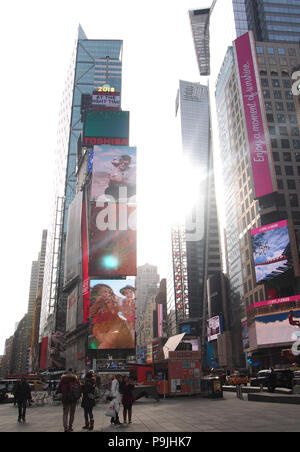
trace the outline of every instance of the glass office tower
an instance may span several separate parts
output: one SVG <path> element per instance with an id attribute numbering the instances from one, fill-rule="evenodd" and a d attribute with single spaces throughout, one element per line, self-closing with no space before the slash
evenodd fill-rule
<path id="1" fill-rule="evenodd" d="M 82 94 L 90 94 L 100 86 L 107 84 L 112 86 L 121 94 L 122 68 L 122 52 L 123 44 L 121 40 L 88 40 L 83 29 L 79 26 L 62 100 L 60 111 L 56 157 L 56 168 L 52 222 L 47 248 L 41 318 L 41 328 L 40 339 L 53 330 L 64 331 L 66 318 L 66 296 L 63 291 L 65 243 L 67 226 L 68 208 L 76 193 L 76 172 L 78 143 L 83 126 L 80 111 Z"/>
<path id="2" fill-rule="evenodd" d="M 214 177 L 210 141 L 210 123 L 208 93 L 208 88 L 198 83 L 180 81 L 177 102 L 177 116 L 180 122 L 182 152 L 188 167 L 193 171 L 193 178 L 198 182 L 190 196 L 192 201 L 185 219 L 185 235 L 186 263 L 187 271 L 188 301 L 176 300 L 177 292 L 175 294 L 176 309 L 177 313 L 176 318 L 180 320 L 191 319 L 198 319 L 201 328 L 206 315 L 206 282 L 208 277 L 221 270 L 221 261 L 217 212 L 214 185 Z M 176 271 L 178 266 L 174 265 L 174 281 L 179 280 Z M 185 311 L 184 316 L 178 311 Z M 168 306 L 171 313 L 172 307 Z M 173 265 L 175 260 L 173 255 Z"/>
<path id="3" fill-rule="evenodd" d="M 252 30 L 257 41 L 266 41 L 281 42 L 298 43 L 300 35 L 300 2 L 297 0 L 245 0 L 249 25 L 249 29 Z"/>

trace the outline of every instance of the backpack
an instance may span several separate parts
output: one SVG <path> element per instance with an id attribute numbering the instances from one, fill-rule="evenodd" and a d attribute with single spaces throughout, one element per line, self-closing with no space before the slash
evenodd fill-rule
<path id="1" fill-rule="evenodd" d="M 80 399 L 81 395 L 81 388 L 80 384 L 73 382 L 69 384 L 70 392 L 70 400 L 73 402 L 77 401 L 76 402 Z"/>
<path id="2" fill-rule="evenodd" d="M 66 381 L 62 382 L 62 390 L 61 390 L 63 397 L 63 401 L 66 403 L 73 403 L 78 401 L 81 396 L 81 386 L 75 379 L 71 381 Z"/>

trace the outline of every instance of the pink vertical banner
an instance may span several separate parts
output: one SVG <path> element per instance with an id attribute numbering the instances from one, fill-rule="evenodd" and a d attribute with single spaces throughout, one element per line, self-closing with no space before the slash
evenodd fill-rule
<path id="1" fill-rule="evenodd" d="M 234 43 L 235 48 L 242 94 L 244 111 L 250 151 L 255 195 L 256 199 L 271 193 L 274 191 L 273 187 L 272 178 L 268 154 L 268 150 L 263 119 L 263 112 L 260 105 L 260 95 L 261 91 L 260 82 L 256 77 L 255 66 L 256 62 L 251 43 L 252 32 L 249 32 L 237 39 Z"/>

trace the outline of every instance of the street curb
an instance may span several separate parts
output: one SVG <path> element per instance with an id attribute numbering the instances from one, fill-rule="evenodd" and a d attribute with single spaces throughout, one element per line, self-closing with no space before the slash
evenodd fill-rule
<path id="1" fill-rule="evenodd" d="M 295 404 L 299 404 L 300 406 L 300 396 L 298 395 L 288 395 L 290 394 L 284 395 L 274 394 L 250 393 L 252 394 L 248 394 L 248 401 L 261 402 L 274 403 Z"/>

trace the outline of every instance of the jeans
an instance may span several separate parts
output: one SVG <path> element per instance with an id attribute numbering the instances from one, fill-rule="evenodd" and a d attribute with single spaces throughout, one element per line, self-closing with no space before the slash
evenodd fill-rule
<path id="1" fill-rule="evenodd" d="M 67 404 L 63 404 L 63 425 L 65 430 L 72 427 L 73 425 L 75 415 L 76 405 L 76 401 L 75 403 Z M 69 417 L 69 421 L 68 423 L 68 419 Z"/>
<path id="2" fill-rule="evenodd" d="M 18 406 L 19 415 L 19 419 L 25 419 L 27 403 L 27 401 L 26 399 L 22 401 L 19 401 L 17 402 Z"/>
<path id="3" fill-rule="evenodd" d="M 93 407 L 89 408 L 84 408 L 84 415 L 86 424 L 88 424 L 88 422 L 93 420 L 94 419 L 93 416 Z"/>

